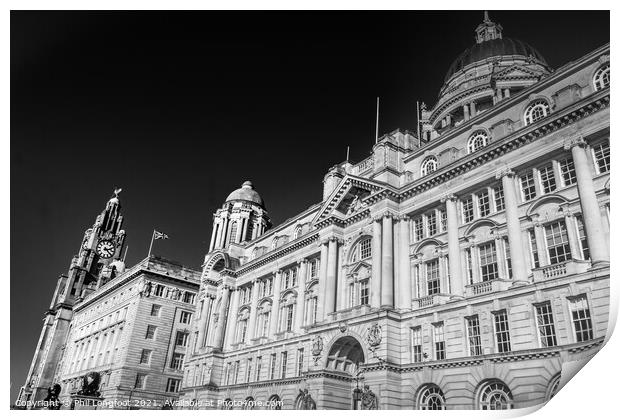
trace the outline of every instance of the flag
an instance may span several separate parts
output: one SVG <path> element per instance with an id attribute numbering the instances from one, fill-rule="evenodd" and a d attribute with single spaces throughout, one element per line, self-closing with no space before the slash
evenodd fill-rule
<path id="1" fill-rule="evenodd" d="M 160 232 L 156 230 L 154 230 L 154 238 L 155 240 L 160 239 L 167 239 L 169 238 L 167 234 Z"/>

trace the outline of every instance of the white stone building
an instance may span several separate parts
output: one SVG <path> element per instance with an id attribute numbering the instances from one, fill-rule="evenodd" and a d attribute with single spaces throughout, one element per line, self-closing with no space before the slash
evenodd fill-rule
<path id="1" fill-rule="evenodd" d="M 323 201 L 272 229 L 263 200 L 249 181 L 231 194 L 215 215 L 210 250 L 205 257 L 183 384 L 183 398 L 199 408 L 241 407 L 302 408 L 300 389 L 306 389 L 319 409 L 377 408 L 382 409 L 500 409 L 528 407 L 545 401 L 559 389 L 563 363 L 589 359 L 600 349 L 606 335 L 609 311 L 609 48 L 608 44 L 553 71 L 538 52 L 526 43 L 504 37 L 502 27 L 486 17 L 476 29 L 476 44 L 459 56 L 449 70 L 437 104 L 422 111 L 421 134 L 397 130 L 379 138 L 370 157 L 358 163 L 344 162 L 331 168 L 323 180 Z"/>

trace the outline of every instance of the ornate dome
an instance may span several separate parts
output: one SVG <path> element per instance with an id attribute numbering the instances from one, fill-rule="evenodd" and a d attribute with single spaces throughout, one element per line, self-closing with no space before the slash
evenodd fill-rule
<path id="1" fill-rule="evenodd" d="M 477 43 L 467 49 L 456 58 L 450 67 L 444 80 L 447 81 L 456 73 L 470 64 L 493 57 L 502 56 L 521 56 L 527 58 L 532 57 L 547 66 L 545 59 L 534 47 L 520 40 L 508 38 L 497 38 Z"/>
<path id="2" fill-rule="evenodd" d="M 245 181 L 240 188 L 234 191 L 227 197 L 226 202 L 237 201 L 244 201 L 252 203 L 264 208 L 264 203 L 258 192 L 254 190 L 253 185 L 251 181 Z"/>

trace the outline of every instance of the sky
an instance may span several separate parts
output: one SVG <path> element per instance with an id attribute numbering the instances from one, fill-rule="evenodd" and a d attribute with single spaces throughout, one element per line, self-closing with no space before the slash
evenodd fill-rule
<path id="1" fill-rule="evenodd" d="M 448 68 L 457 55 L 474 43 L 473 30 L 482 21 L 483 11 L 435 12 L 43 12 L 11 12 L 10 84 L 11 88 L 10 302 L 11 400 L 23 385 L 58 276 L 67 271 L 72 256 L 78 251 L 84 231 L 92 225 L 117 186 L 124 189 L 120 195 L 128 246 L 128 267 L 146 257 L 153 228 L 166 233 L 170 239 L 156 242 L 153 253 L 199 269 L 210 242 L 212 215 L 231 192 L 250 179 L 264 200 L 274 226 L 322 200 L 322 178 L 329 168 L 345 159 L 348 145 L 352 162 L 367 158 L 374 143 L 376 96 L 381 98 L 379 132 L 384 134 L 397 128 L 415 130 L 416 100 L 434 105 Z M 553 68 L 561 67 L 609 41 L 609 12 L 532 12 L 490 11 L 491 19 L 502 24 L 505 36 L 525 41 L 537 48 Z"/>

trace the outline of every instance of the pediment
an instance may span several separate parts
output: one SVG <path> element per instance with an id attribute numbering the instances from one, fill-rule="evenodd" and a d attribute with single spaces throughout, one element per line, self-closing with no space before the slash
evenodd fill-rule
<path id="1" fill-rule="evenodd" d="M 539 74 L 525 67 L 515 65 L 501 71 L 497 73 L 493 76 L 496 80 L 499 79 L 530 78 L 538 78 Z"/>
<path id="2" fill-rule="evenodd" d="M 349 216 L 363 210 L 366 206 L 365 199 L 373 194 L 386 189 L 386 186 L 382 183 L 365 179 L 350 175 L 346 175 L 342 180 L 323 205 L 313 220 L 314 224 L 331 216 L 335 216 L 340 219 L 344 219 Z"/>
<path id="3" fill-rule="evenodd" d="M 357 280 L 361 280 L 365 279 L 370 278 L 372 273 L 372 269 L 371 265 L 364 261 L 360 261 L 351 266 L 348 270 L 348 276 L 355 278 Z"/>

